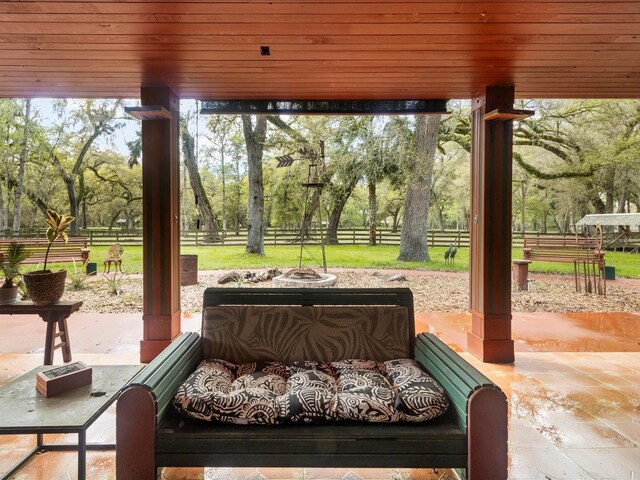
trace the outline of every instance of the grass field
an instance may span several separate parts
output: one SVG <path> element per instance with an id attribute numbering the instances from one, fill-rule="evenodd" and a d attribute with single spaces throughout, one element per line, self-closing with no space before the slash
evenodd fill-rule
<path id="1" fill-rule="evenodd" d="M 344 245 L 344 246 L 326 246 L 327 267 L 390 269 L 444 270 L 467 271 L 469 262 L 468 249 L 464 248 L 459 250 L 455 258 L 455 265 L 452 269 L 444 266 L 445 247 L 430 247 L 429 251 L 431 258 L 431 262 L 400 262 L 396 260 L 399 252 L 398 247 L 390 246 L 369 247 L 365 246 Z M 298 266 L 300 250 L 297 246 L 265 247 L 265 256 L 261 257 L 244 253 L 244 247 L 226 246 L 208 246 L 204 247 L 184 247 L 181 253 L 198 255 L 198 270 L 231 269 L 244 270 L 270 267 L 289 268 Z M 640 254 L 634 254 L 618 252 L 606 252 L 606 264 L 616 268 L 616 276 L 635 278 L 640 277 Z M 128 273 L 142 273 L 142 247 L 127 246 L 123 255 L 123 270 Z M 530 265 L 530 271 L 537 272 L 569 274 L 573 272 L 573 264 L 543 262 L 535 262 Z M 102 272 L 102 259 L 105 258 L 108 247 L 99 247 L 93 246 L 90 255 L 91 261 L 98 263 L 98 271 Z M 512 258 L 522 258 L 522 249 L 513 249 Z M 74 268 L 70 264 L 66 268 Z"/>

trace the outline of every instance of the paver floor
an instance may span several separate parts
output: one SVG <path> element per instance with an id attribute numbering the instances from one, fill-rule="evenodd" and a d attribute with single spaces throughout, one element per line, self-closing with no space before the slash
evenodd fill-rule
<path id="1" fill-rule="evenodd" d="M 516 344 L 516 362 L 512 365 L 483 364 L 465 352 L 466 332 L 471 318 L 465 314 L 418 313 L 416 317 L 416 330 L 434 331 L 501 387 L 509 399 L 509 431 L 510 479 L 640 479 L 640 314 L 572 314 L 526 313 L 514 314 L 513 333 Z M 142 323 L 139 315 L 81 314 L 73 315 L 68 323 L 74 359 L 90 364 L 123 364 L 136 362 Z M 163 478 L 167 480 L 190 479 L 205 480 L 264 480 L 281 479 L 310 480 L 336 479 L 349 480 L 447 480 L 456 477 L 448 470 L 346 469 L 176 469 L 164 470 Z M 45 324 L 37 317 L 2 317 L 3 334 L 0 340 L 0 385 L 42 363 Z M 15 479 L 76 479 L 76 458 L 73 453 L 51 452 L 39 456 L 27 465 Z M 30 436 L 0 436 L 0 472 L 4 471 L 34 443 Z M 88 454 L 88 479 L 115 479 L 114 455 L 110 452 Z M 115 412 L 112 407 L 89 431 L 89 441 L 112 441 L 115 436 Z M 200 316 L 194 315 L 183 320 L 183 330 L 198 330 Z M 60 352 L 56 351 L 55 364 L 61 363 Z"/>

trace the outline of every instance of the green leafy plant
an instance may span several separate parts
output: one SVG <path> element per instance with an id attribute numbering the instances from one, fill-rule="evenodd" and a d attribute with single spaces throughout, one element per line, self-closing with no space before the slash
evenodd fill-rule
<path id="1" fill-rule="evenodd" d="M 86 283 L 90 275 L 86 274 L 86 267 L 88 260 L 82 263 L 81 267 L 79 270 L 75 260 L 73 260 L 73 271 L 70 270 L 68 273 L 68 277 L 70 281 L 69 286 L 70 290 L 83 290 L 87 288 Z"/>
<path id="2" fill-rule="evenodd" d="M 61 238 L 66 244 L 68 241 L 68 235 L 67 231 L 70 223 L 74 221 L 76 217 L 71 217 L 64 214 L 60 214 L 51 209 L 47 209 L 47 218 L 44 220 L 47 227 L 46 235 L 49 242 L 45 256 L 43 271 L 47 271 L 47 264 L 49 252 L 52 245 L 56 239 Z"/>
<path id="3" fill-rule="evenodd" d="M 5 280 L 5 281 L 1 288 L 10 288 L 14 286 L 19 286 L 22 282 L 22 278 L 19 265 L 31 255 L 26 249 L 24 244 L 16 242 L 11 242 L 4 254 L 4 261 L 0 264 Z"/>
<path id="4" fill-rule="evenodd" d="M 115 272 L 111 275 L 107 274 L 101 274 L 106 279 L 107 283 L 107 291 L 112 295 L 119 295 L 122 291 L 122 281 L 124 277 L 124 274 Z"/>

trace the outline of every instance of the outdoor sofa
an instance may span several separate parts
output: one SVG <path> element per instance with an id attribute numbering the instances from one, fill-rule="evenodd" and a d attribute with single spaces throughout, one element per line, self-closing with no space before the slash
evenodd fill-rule
<path id="1" fill-rule="evenodd" d="M 408 289 L 244 288 L 208 288 L 204 294 L 202 334 L 184 333 L 136 376 L 120 396 L 117 405 L 117 479 L 122 480 L 155 479 L 160 467 L 285 467 L 454 468 L 471 480 L 507 479 L 507 402 L 504 394 L 497 386 L 431 333 L 415 335 L 412 291 Z M 413 358 L 443 387 L 450 404 L 446 414 L 425 423 L 374 423 L 345 421 L 309 424 L 243 425 L 195 420 L 179 415 L 172 405 L 173 397 L 180 386 L 204 358 L 225 356 L 248 361 L 271 360 L 276 356 L 304 356 L 306 360 L 325 360 L 372 357 L 380 361 L 399 357 Z"/>

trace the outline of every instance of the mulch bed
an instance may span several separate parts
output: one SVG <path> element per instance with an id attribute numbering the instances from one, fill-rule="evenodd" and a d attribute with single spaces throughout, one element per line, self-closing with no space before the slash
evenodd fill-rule
<path id="1" fill-rule="evenodd" d="M 640 280 L 608 281 L 607 296 L 574 292 L 573 276 L 543 275 L 534 275 L 531 291 L 527 292 L 512 291 L 512 310 L 519 312 L 640 312 Z M 404 271 L 405 281 L 388 281 L 395 271 L 347 270 L 330 270 L 338 276 L 337 287 L 410 287 L 414 293 L 416 311 L 464 312 L 468 310 L 468 273 L 455 272 Z M 78 291 L 65 290 L 64 300 L 84 300 L 83 311 L 101 313 L 142 313 L 142 277 L 138 275 L 124 275 L 121 284 L 121 295 L 108 294 L 106 279 L 99 275 L 87 283 L 87 289 Z M 226 271 L 199 272 L 199 285 L 183 287 L 181 296 L 183 312 L 200 312 L 203 292 L 208 286 L 219 286 L 217 281 Z M 242 287 L 273 287 L 272 281 L 257 283 L 242 282 Z M 224 285 L 229 288 L 236 288 L 236 283 Z"/>

